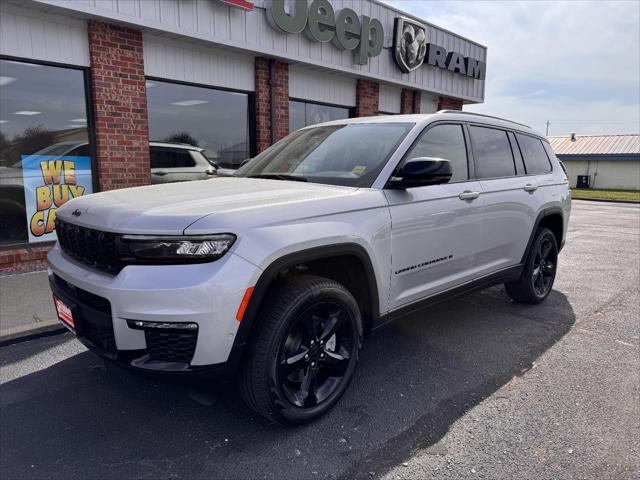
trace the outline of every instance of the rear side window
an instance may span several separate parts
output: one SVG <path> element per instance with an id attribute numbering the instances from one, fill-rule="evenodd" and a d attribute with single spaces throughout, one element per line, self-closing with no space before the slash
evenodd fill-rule
<path id="1" fill-rule="evenodd" d="M 429 129 L 412 148 L 406 157 L 409 159 L 419 157 L 434 157 L 449 160 L 452 170 L 452 177 L 450 182 L 465 181 L 468 179 L 468 168 L 466 146 L 462 126 L 453 124 L 436 125 Z"/>
<path id="2" fill-rule="evenodd" d="M 551 172 L 551 166 L 543 145 L 541 140 L 537 138 L 519 134 L 516 133 L 516 138 L 523 156 L 527 174 L 541 174 Z"/>
<path id="3" fill-rule="evenodd" d="M 494 178 L 515 176 L 515 171 L 514 160 L 511 148 L 506 131 L 484 127 L 470 126 L 470 131 L 476 168 L 476 173 L 479 178 Z"/>
<path id="4" fill-rule="evenodd" d="M 176 149 L 160 147 L 150 147 L 150 154 L 151 168 L 155 169 L 164 168 L 187 168 L 195 166 L 195 161 L 191 156 L 189 150 L 185 149 Z"/>

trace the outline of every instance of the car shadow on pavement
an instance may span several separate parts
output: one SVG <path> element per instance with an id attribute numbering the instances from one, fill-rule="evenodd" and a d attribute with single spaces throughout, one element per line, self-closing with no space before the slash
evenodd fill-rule
<path id="1" fill-rule="evenodd" d="M 342 400 L 327 416 L 308 426 L 289 428 L 268 424 L 246 408 L 231 384 L 190 386 L 153 382 L 114 368 L 106 368 L 100 358 L 86 351 L 43 369 L 0 385 L 0 470 L 5 478 L 280 478 L 376 478 L 420 448 L 427 448 L 437 443 L 459 417 L 512 380 L 533 367 L 537 358 L 566 334 L 576 319 L 566 296 L 554 290 L 545 303 L 534 307 L 510 303 L 500 286 L 434 306 L 381 329 L 367 339 L 356 377 Z M 509 395 L 508 385 L 499 395 Z"/>

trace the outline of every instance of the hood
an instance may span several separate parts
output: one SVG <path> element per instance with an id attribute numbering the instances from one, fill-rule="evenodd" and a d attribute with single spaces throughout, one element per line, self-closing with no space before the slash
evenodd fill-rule
<path id="1" fill-rule="evenodd" d="M 300 209 L 289 209 L 294 204 L 303 204 L 324 199 L 348 196 L 356 192 L 355 188 L 266 179 L 254 179 L 234 177 L 188 182 L 154 185 L 97 193 L 69 201 L 56 211 L 59 217 L 72 223 L 101 230 L 125 233 L 182 234 L 187 227 L 203 217 L 224 213 L 226 217 L 242 216 L 243 212 L 258 210 L 262 211 L 274 209 L 282 211 L 285 204 L 290 211 Z"/>

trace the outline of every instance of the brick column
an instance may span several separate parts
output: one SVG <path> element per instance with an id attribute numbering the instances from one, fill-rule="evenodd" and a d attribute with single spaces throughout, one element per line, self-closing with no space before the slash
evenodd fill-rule
<path id="1" fill-rule="evenodd" d="M 90 73 L 94 111 L 94 121 L 96 136 L 97 166 L 100 191 L 150 184 L 149 144 L 146 93 L 144 70 L 142 35 L 140 31 L 96 21 L 89 21 L 88 28 L 90 61 L 91 65 Z"/>
<path id="2" fill-rule="evenodd" d="M 414 90 L 413 95 L 413 106 L 414 112 L 412 113 L 419 114 L 421 113 L 421 92 L 416 90 Z"/>
<path id="3" fill-rule="evenodd" d="M 419 91 L 406 88 L 403 88 L 401 92 L 401 114 L 407 114 L 420 113 L 421 92 Z"/>
<path id="4" fill-rule="evenodd" d="M 370 80 L 358 79 L 356 85 L 356 117 L 373 116 L 378 115 L 379 107 L 379 83 Z"/>
<path id="5" fill-rule="evenodd" d="M 289 134 L 289 113 L 288 64 L 286 63 L 261 57 L 255 57 L 255 96 L 256 136 L 257 152 L 259 153 L 267 148 L 273 143 Z"/>
<path id="6" fill-rule="evenodd" d="M 438 110 L 462 110 L 463 104 L 462 100 L 448 97 L 442 97 L 442 95 L 439 99 Z"/>

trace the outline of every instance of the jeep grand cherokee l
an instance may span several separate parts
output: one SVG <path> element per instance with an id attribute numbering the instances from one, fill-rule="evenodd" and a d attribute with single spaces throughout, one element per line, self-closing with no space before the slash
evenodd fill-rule
<path id="1" fill-rule="evenodd" d="M 50 280 L 59 317 L 87 347 L 107 359 L 133 370 L 179 374 L 237 375 L 240 393 L 250 408 L 270 419 L 291 424 L 309 422 L 334 407 L 354 376 L 363 335 L 390 320 L 463 292 L 502 283 L 514 302 L 541 303 L 551 291 L 569 219 L 570 203 L 569 183 L 546 139 L 522 124 L 476 114 L 444 111 L 429 115 L 403 115 L 342 120 L 304 128 L 283 139 L 240 168 L 234 176 L 207 181 L 150 186 L 99 193 L 67 202 L 57 213 L 58 243 L 49 254 Z"/>

